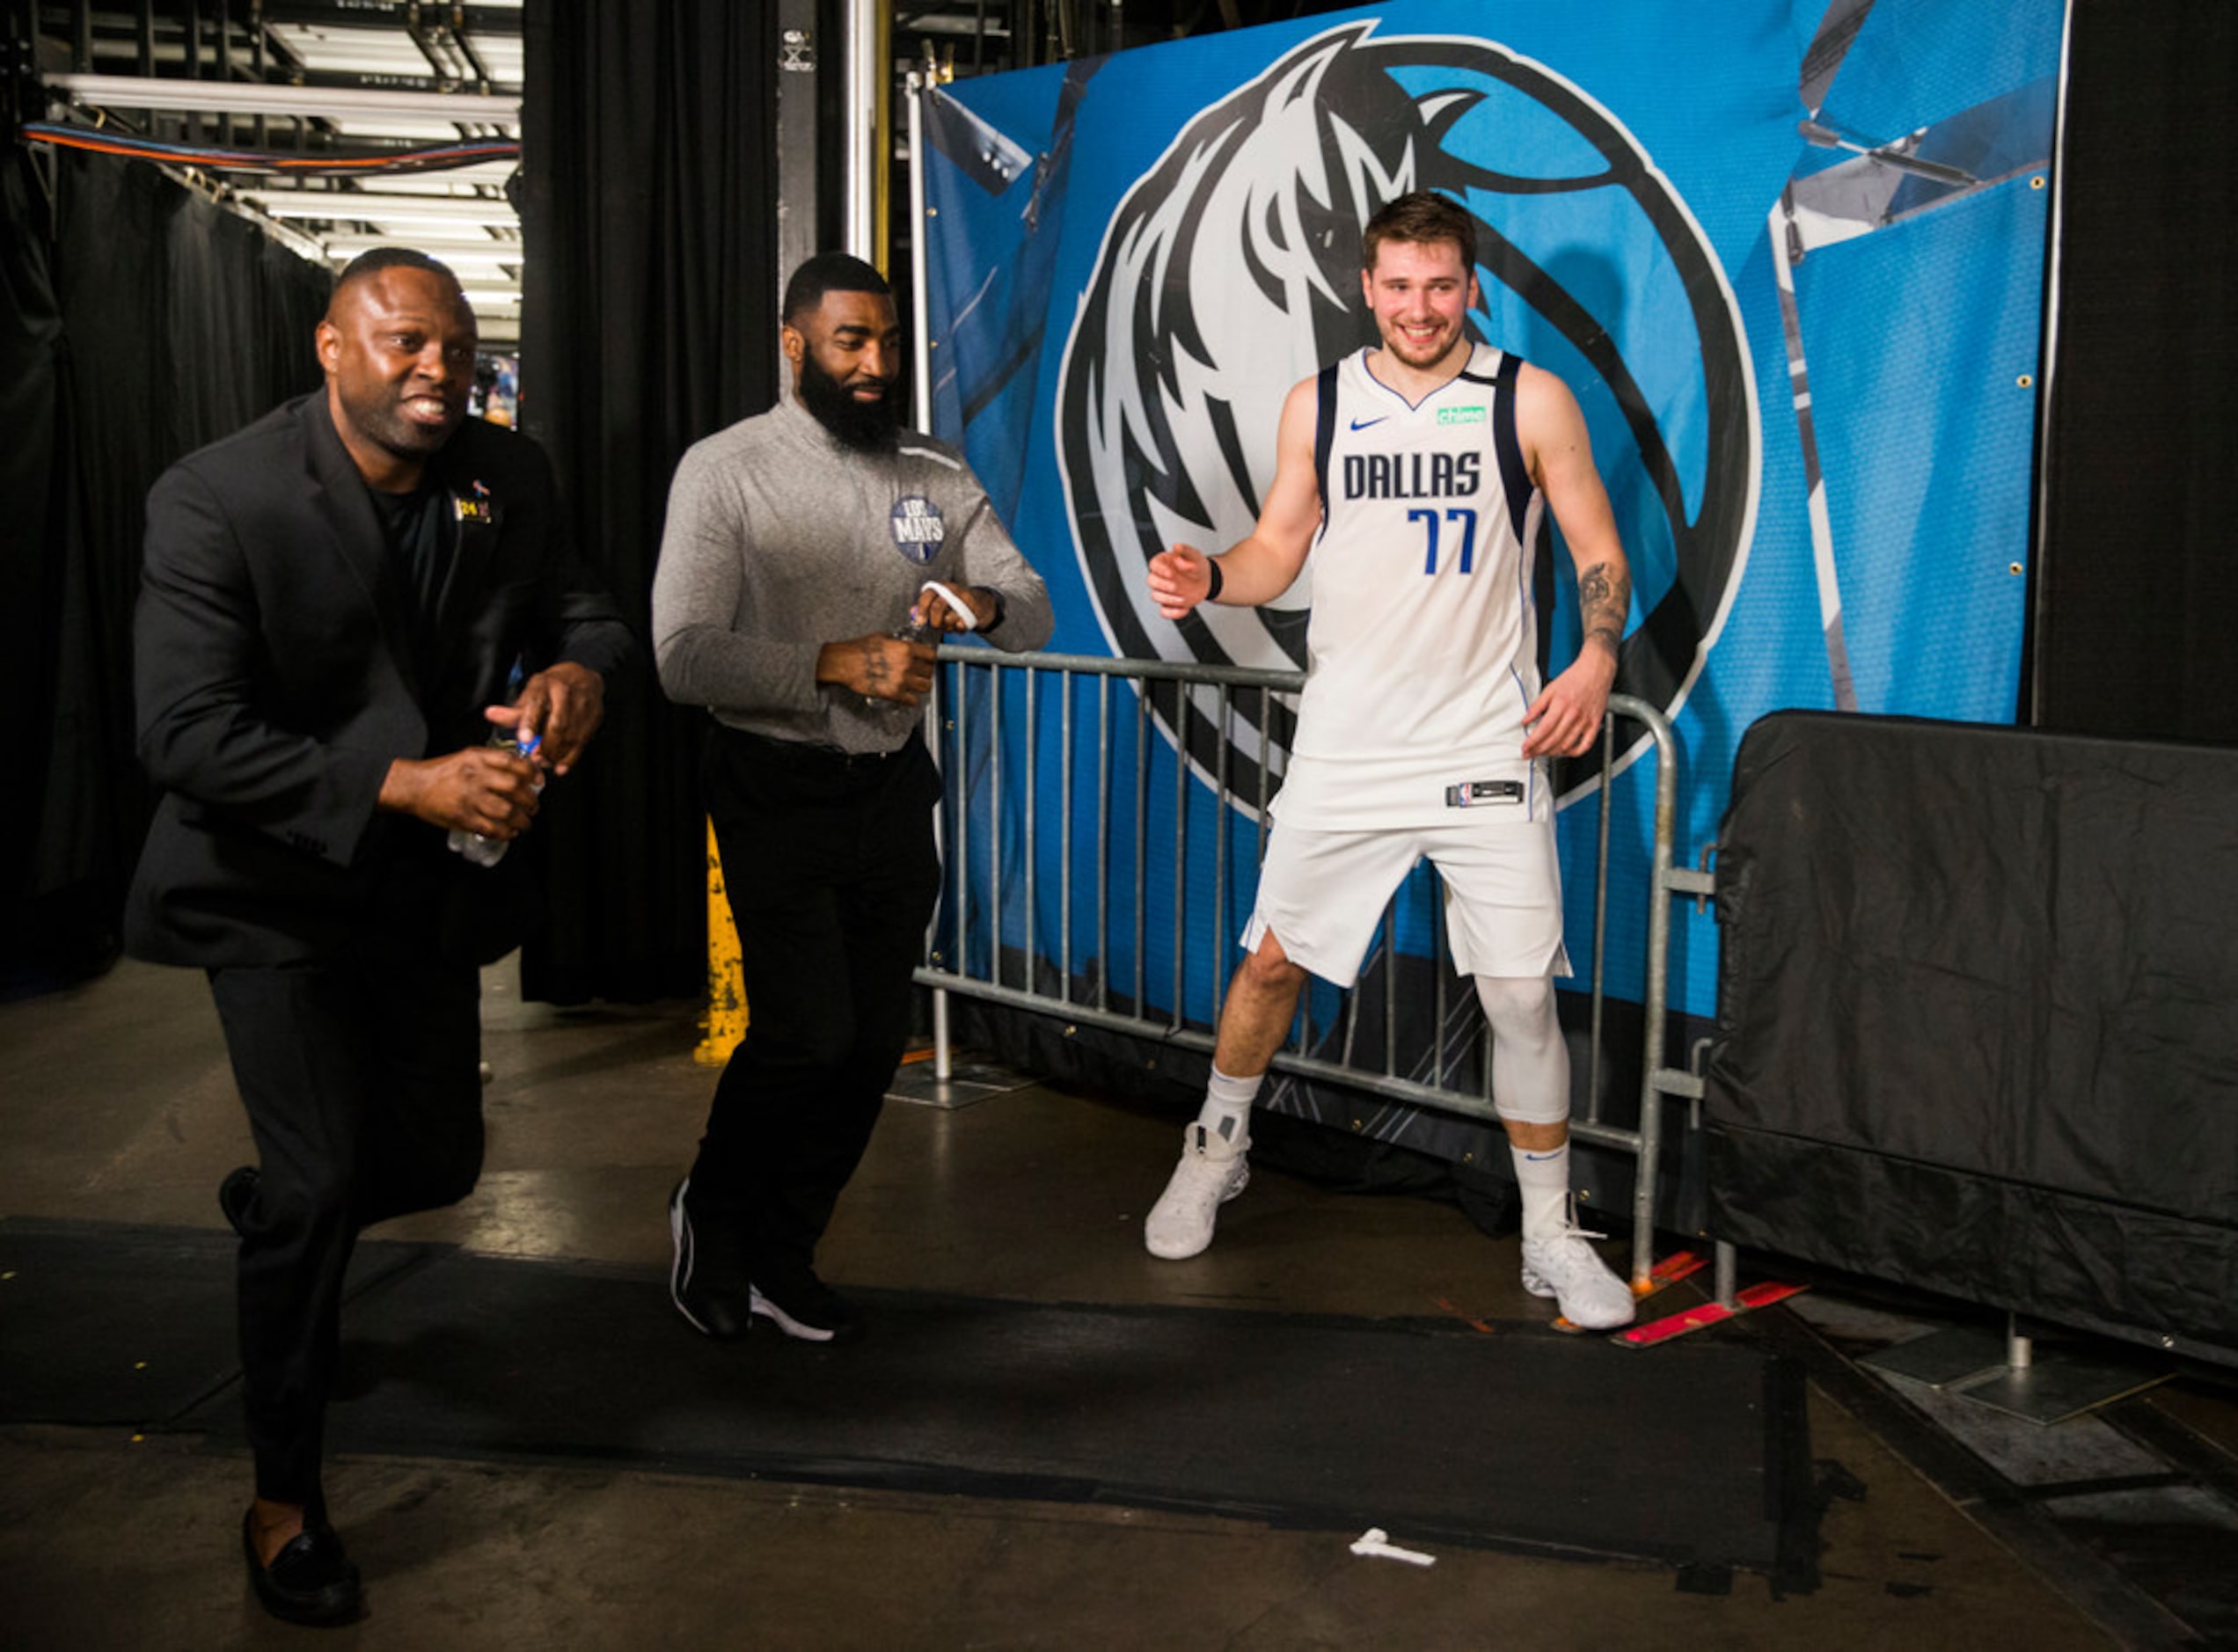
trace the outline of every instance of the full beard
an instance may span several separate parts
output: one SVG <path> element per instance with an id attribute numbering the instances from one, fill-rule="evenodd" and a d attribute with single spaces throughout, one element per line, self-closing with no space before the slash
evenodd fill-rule
<path id="1" fill-rule="evenodd" d="M 890 383 L 877 401 L 861 403 L 835 377 L 823 370 L 812 357 L 803 357 L 799 367 L 799 392 L 805 406 L 842 446 L 860 451 L 890 451 L 896 444 L 902 426 L 894 389 Z"/>

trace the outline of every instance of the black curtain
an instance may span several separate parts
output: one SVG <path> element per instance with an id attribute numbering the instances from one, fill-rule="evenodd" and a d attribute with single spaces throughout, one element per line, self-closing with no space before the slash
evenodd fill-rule
<path id="1" fill-rule="evenodd" d="M 2037 723 L 2049 730 L 2110 735 L 2238 742 L 2238 705 L 2227 630 L 2238 608 L 2238 558 L 2230 549 L 2228 485 L 2238 454 L 2238 10 L 2224 0 L 2181 0 L 2138 10 L 2114 0 L 2076 0 L 2069 54 L 2057 347 L 2047 457 L 2045 531 L 2033 639 Z"/>
<path id="2" fill-rule="evenodd" d="M 646 669 L 610 701 L 608 724 L 586 764 L 574 807 L 547 820 L 554 892 L 546 936 L 523 951 L 523 989 L 527 997 L 563 1003 L 693 996 L 705 986 L 706 861 L 697 764 L 706 713 L 669 705 L 653 683 L 648 605 L 669 479 L 691 442 L 772 404 L 777 392 L 774 7 L 722 0 L 580 0 L 572 5 L 530 6 L 526 14 L 522 218 L 529 254 L 523 298 L 522 423 L 551 453 L 573 508 L 580 546 L 604 575 L 647 652 Z"/>
<path id="3" fill-rule="evenodd" d="M 0 650 L 14 734 L 9 804 L 0 814 L 0 992 L 13 994 L 63 984 L 104 969 L 117 955 L 119 913 L 151 802 L 133 753 L 129 629 L 139 572 L 144 496 L 157 475 L 179 457 L 244 426 L 277 402 L 320 382 L 311 337 L 331 286 L 329 274 L 144 163 L 68 150 L 39 156 L 19 144 L 0 165 L 0 389 L 8 440 L 0 445 L 0 522 L 6 548 L 0 573 Z"/>
<path id="4" fill-rule="evenodd" d="M 1759 720 L 1743 740 L 1718 844 L 1719 1020 L 1705 1078 L 1710 1233 L 1723 1240 L 2238 1364 L 2238 751 L 1904 719 L 1787 712 Z"/>

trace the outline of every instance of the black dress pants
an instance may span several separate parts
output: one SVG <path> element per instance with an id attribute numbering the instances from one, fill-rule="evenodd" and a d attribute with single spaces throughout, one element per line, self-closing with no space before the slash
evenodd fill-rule
<path id="1" fill-rule="evenodd" d="M 238 1312 L 245 1407 L 260 1495 L 324 1513 L 319 1476 L 325 1412 L 339 1342 L 339 1312 L 346 1272 L 358 1232 L 387 1217 L 455 1202 L 472 1189 L 481 1166 L 483 1141 L 479 1072 L 479 975 L 474 966 L 372 941 L 348 958 L 284 967 L 212 969 L 208 976 L 260 1158 L 260 1181 L 244 1218 L 238 1263 Z"/>
<path id="2" fill-rule="evenodd" d="M 707 796 L 740 946 L 749 1027 L 719 1080 L 690 1182 L 694 1218 L 758 1281 L 804 1269 L 867 1146 L 908 1038 L 912 985 L 941 881 L 932 815 L 941 793 L 939 771 L 918 738 L 889 757 L 860 757 L 752 735 L 716 725 L 706 751 Z"/>

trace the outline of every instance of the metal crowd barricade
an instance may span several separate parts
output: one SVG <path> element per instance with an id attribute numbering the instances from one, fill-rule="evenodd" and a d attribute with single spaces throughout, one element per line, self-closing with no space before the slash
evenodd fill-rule
<path id="1" fill-rule="evenodd" d="M 1210 978 L 1213 1025 L 1235 961 L 1238 926 L 1228 922 L 1232 822 L 1240 805 L 1253 810 L 1258 853 L 1264 855 L 1269 763 L 1255 761 L 1251 796 L 1239 796 L 1230 782 L 1239 700 L 1256 710 L 1262 756 L 1276 702 L 1303 688 L 1302 673 L 1044 654 L 1012 654 L 976 646 L 944 645 L 927 728 L 946 780 L 943 913 L 917 981 L 933 989 L 936 1075 L 951 1074 L 947 994 L 960 995 L 1210 1054 L 1213 1030 L 1187 1020 L 1188 965 L 1196 961 Z M 1659 711 L 1631 697 L 1612 696 L 1603 738 L 1589 1071 L 1585 1105 L 1570 1121 L 1576 1138 L 1635 1157 L 1633 1283 L 1644 1287 L 1650 1273 L 1663 1096 L 1700 1096 L 1700 1079 L 1664 1064 L 1671 895 L 1707 893 L 1708 874 L 1672 866 L 1678 782 L 1676 738 Z M 1609 855 L 1608 788 L 1616 761 L 1616 718 L 1644 726 L 1656 744 L 1655 800 L 1640 1122 L 1629 1129 L 1603 1118 L 1600 1077 Z M 1451 1085 L 1441 1040 L 1429 1083 L 1400 1073 L 1395 1046 L 1397 971 L 1385 969 L 1381 1050 L 1361 1051 L 1352 1036 L 1365 985 L 1341 994 L 1344 1060 L 1313 1054 L 1313 993 L 1274 1064 L 1278 1071 L 1496 1124 L 1488 1041 L 1474 1065 L 1481 1081 L 1466 1089 Z M 1196 705 L 1214 732 L 1210 762 L 1152 727 L 1152 697 L 1159 683 Z M 1150 852 L 1156 843 L 1171 844 L 1171 942 L 1155 973 L 1147 954 Z M 1042 840 L 1057 834 L 1055 955 L 1042 959 L 1035 939 L 1042 888 Z M 1084 982 L 1073 947 L 1080 900 L 1073 869 L 1084 859 L 1093 869 L 1088 907 L 1093 980 Z M 1189 870 L 1207 862 L 1218 920 L 1193 932 L 1185 910 Z M 1442 1027 L 1453 974 L 1442 923 L 1435 934 L 1436 1023 Z M 1016 857 L 975 843 L 979 813 L 995 831 L 1015 830 Z M 1188 799 L 1199 786 L 1214 800 L 1212 832 L 1192 831 Z M 1112 803 L 1121 762 L 1131 763 L 1128 820 L 1114 822 Z M 1170 820 L 1152 819 L 1152 764 L 1165 765 Z M 1022 902 L 1017 946 L 1006 949 L 1004 918 L 1014 895 Z M 1114 887 L 1115 830 L 1133 875 L 1127 889 Z M 1054 788 L 1042 785 L 1045 743 L 1054 735 L 1058 772 Z M 1124 982 L 1115 983 L 1108 961 L 1115 952 L 1131 956 Z M 1386 910 L 1379 944 L 1394 945 L 1394 913 Z M 984 777 L 984 811 L 972 807 L 973 776 Z M 1085 822 L 1095 838 L 1086 856 L 1077 836 Z M 1095 771 L 1083 780 L 1079 755 L 1086 750 Z M 1115 683 L 1131 685 L 1120 707 Z"/>

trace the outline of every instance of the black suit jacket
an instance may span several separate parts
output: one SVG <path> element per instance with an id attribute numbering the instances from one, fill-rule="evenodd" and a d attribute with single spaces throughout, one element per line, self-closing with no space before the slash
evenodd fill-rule
<path id="1" fill-rule="evenodd" d="M 530 438 L 468 420 L 430 464 L 458 525 L 423 659 L 414 659 L 414 598 L 386 547 L 364 483 L 334 429 L 324 390 L 287 404 L 234 436 L 189 455 L 161 477 L 150 494 L 143 577 L 134 626 L 139 756 L 163 793 L 127 903 L 127 949 L 149 961 L 199 965 L 270 965 L 317 958 L 384 937 L 486 960 L 518 939 L 524 855 L 481 869 L 449 852 L 438 829 L 375 808 L 391 760 L 442 755 L 487 738 L 482 707 L 508 700 L 508 675 L 570 660 L 611 676 L 633 648 L 614 604 L 570 552 L 547 459 Z"/>

